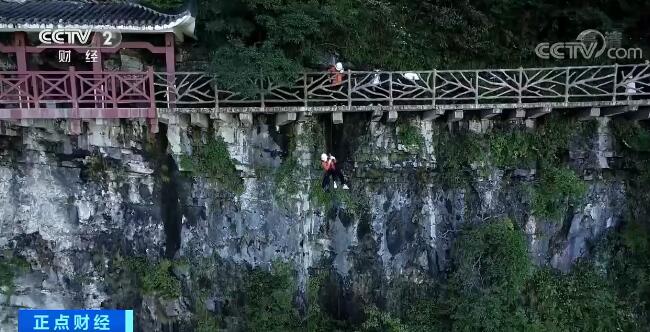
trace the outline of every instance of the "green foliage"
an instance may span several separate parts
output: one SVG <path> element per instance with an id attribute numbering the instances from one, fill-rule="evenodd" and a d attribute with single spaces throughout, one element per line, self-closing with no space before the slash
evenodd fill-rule
<path id="1" fill-rule="evenodd" d="M 589 266 L 584 264 L 578 264 L 570 274 L 562 275 L 546 269 L 539 272 L 532 279 L 526 296 L 530 311 L 534 313 L 535 322 L 543 331 L 566 331 L 569 326 L 571 331 L 630 331 L 635 330 L 632 314 L 628 306 L 617 298 L 610 285 Z"/>
<path id="2" fill-rule="evenodd" d="M 551 116 L 535 132 L 516 129 L 495 130 L 489 134 L 483 135 L 468 133 L 453 135 L 445 132 L 437 133 L 434 138 L 438 168 L 438 177 L 443 184 L 451 188 L 467 186 L 476 176 L 476 171 L 480 171 L 488 165 L 506 169 L 521 168 L 537 168 L 541 178 L 533 188 L 533 210 L 537 216 L 558 219 L 566 210 L 567 206 L 577 203 L 586 192 L 586 184 L 573 171 L 562 165 L 563 159 L 566 155 L 572 135 L 592 137 L 595 132 L 594 123 L 581 123 L 568 119 Z"/>
<path id="3" fill-rule="evenodd" d="M 254 331 L 280 331 L 297 330 L 300 326 L 300 317 L 298 312 L 293 304 L 293 300 L 298 290 L 295 272 L 288 264 L 282 263 L 274 263 L 272 271 L 267 271 L 259 269 L 254 269 L 247 275 L 243 285 L 243 315 L 246 319 L 245 323 L 247 330 Z"/>
<path id="4" fill-rule="evenodd" d="M 317 177 L 313 182 L 310 188 L 309 199 L 313 206 L 327 211 L 338 207 L 342 207 L 353 214 L 358 217 L 361 215 L 361 210 L 363 203 L 358 195 L 357 197 L 351 190 L 333 189 L 331 187 L 329 192 L 324 191 L 321 185 L 321 179 Z"/>
<path id="5" fill-rule="evenodd" d="M 215 138 L 210 135 L 205 144 L 200 143 L 193 146 L 193 152 L 191 156 L 185 155 L 181 156 L 180 164 L 183 169 L 192 172 L 198 176 L 204 176 L 214 181 L 219 184 L 225 189 L 237 195 L 243 193 L 244 189 L 243 179 L 241 177 L 235 166 L 235 162 L 230 156 L 226 144 L 221 137 Z"/>
<path id="6" fill-rule="evenodd" d="M 401 122 L 396 126 L 398 135 L 398 142 L 403 145 L 410 149 L 417 150 L 421 149 L 424 143 L 424 138 L 418 128 L 408 123 Z"/>
<path id="7" fill-rule="evenodd" d="M 275 173 L 275 191 L 280 196 L 282 201 L 286 201 L 286 199 L 295 195 L 299 192 L 298 180 L 295 178 L 299 169 L 299 165 L 297 159 L 293 155 L 289 155 L 281 164 Z"/>
<path id="8" fill-rule="evenodd" d="M 502 220 L 488 223 L 463 232 L 456 242 L 452 257 L 455 263 L 455 267 L 450 282 L 458 291 L 472 293 L 478 290 L 487 290 L 491 289 L 510 295 L 519 291 L 523 285 L 526 278 L 529 274 L 530 266 L 527 257 L 526 243 L 523 236 L 519 230 L 515 229 L 513 223 L 509 220 Z"/>
<path id="9" fill-rule="evenodd" d="M 205 313 L 200 316 L 195 332 L 210 332 L 219 331 L 221 327 L 219 321 L 215 318 L 206 313 Z"/>
<path id="10" fill-rule="evenodd" d="M 516 229 L 510 220 L 504 220 L 489 223 L 463 232 L 456 242 L 453 253 L 454 267 L 449 283 L 450 298 L 448 300 L 453 331 L 464 331 L 489 330 L 491 331 L 520 330 L 527 324 L 524 310 L 518 306 L 517 299 L 531 271 L 531 267 L 527 254 L 526 242 L 520 231 Z"/>
<path id="11" fill-rule="evenodd" d="M 13 290 L 13 281 L 16 276 L 21 273 L 30 269 L 29 263 L 25 259 L 15 256 L 10 257 L 0 257 L 0 294 L 8 294 L 10 295 Z"/>
<path id="12" fill-rule="evenodd" d="M 622 165 L 628 172 L 626 184 L 627 204 L 628 208 L 621 231 L 614 236 L 610 237 L 606 253 L 611 257 L 608 261 L 608 269 L 609 278 L 618 292 L 634 309 L 639 321 L 647 326 L 650 322 L 650 222 L 650 194 L 648 190 L 650 183 L 650 130 L 630 121 L 614 120 L 611 125 L 616 139 L 618 153 L 623 157 L 621 161 Z"/>
<path id="13" fill-rule="evenodd" d="M 611 281 L 615 288 L 635 311 L 639 321 L 647 325 L 650 321 L 650 226 L 646 220 L 627 220 L 621 233 L 616 235 L 609 241 L 611 257 L 608 262 L 608 273 Z M 650 201 L 646 201 L 645 204 L 650 203 Z"/>
<path id="14" fill-rule="evenodd" d="M 473 176 L 472 165 L 482 164 L 488 156 L 485 152 L 484 139 L 478 135 L 470 133 L 459 135 L 453 135 L 445 131 L 434 134 L 434 142 L 435 146 L 434 151 L 436 155 L 438 176 L 440 182 L 449 187 L 455 188 L 467 185 Z"/>
<path id="15" fill-rule="evenodd" d="M 367 317 L 362 326 L 362 331 L 373 332 L 404 332 L 409 331 L 404 324 L 400 322 L 399 318 L 393 317 L 391 314 L 381 310 L 374 306 L 368 306 L 365 311 Z"/>
<path id="16" fill-rule="evenodd" d="M 541 178 L 535 188 L 532 207 L 535 214 L 542 217 L 557 219 L 563 215 L 566 211 L 567 205 L 573 205 L 578 203 L 587 191 L 587 188 L 583 180 L 578 177 L 575 172 L 567 168 L 559 167 L 561 168 L 548 168 L 543 170 Z"/>
<path id="17" fill-rule="evenodd" d="M 526 239 L 509 219 L 485 223 L 465 229 L 455 241 L 451 254 L 453 265 L 445 290 L 441 294 L 429 293 L 425 287 L 408 282 L 397 300 L 403 311 L 398 315 L 371 306 L 366 309 L 367 318 L 362 327 L 361 331 L 411 331 L 415 332 L 434 331 L 636 331 L 642 325 L 635 321 L 639 315 L 635 316 L 628 303 L 624 301 L 630 293 L 623 293 L 618 297 L 613 286 L 587 262 L 580 262 L 570 273 L 564 274 L 544 268 L 534 271 L 528 256 Z"/>
<path id="18" fill-rule="evenodd" d="M 213 66 L 219 85 L 233 88 L 247 96 L 259 94 L 262 84 L 259 80 L 263 75 L 275 84 L 292 81 L 302 69 L 302 65 L 311 63 L 317 58 L 323 30 L 333 22 L 327 5 L 309 1 L 277 1 L 237 0 L 225 2 L 211 2 L 203 1 L 205 11 L 199 16 L 211 47 L 216 47 L 213 56 Z"/>
<path id="19" fill-rule="evenodd" d="M 603 32 L 615 30 L 623 32 L 624 47 L 648 46 L 643 29 L 645 1 L 641 0 L 614 1 L 606 0 L 586 5 L 556 0 L 503 1 L 499 0 L 457 1 L 336 0 L 322 1 L 289 0 L 275 1 L 245 0 L 220 1 L 201 0 L 199 5 L 198 32 L 204 48 L 213 51 L 214 68 L 220 84 L 227 86 L 233 85 L 246 94 L 257 94 L 260 83 L 248 80 L 262 74 L 273 77 L 278 82 L 289 80 L 298 69 L 320 67 L 329 53 L 337 53 L 354 69 L 414 70 L 421 69 L 512 67 L 557 64 L 537 58 L 533 49 L 540 42 L 557 42 L 570 40 L 586 29 L 598 29 Z M 606 56 L 592 61 L 563 59 L 561 64 L 610 62 Z M 176 0 L 150 0 L 168 8 Z"/>
<path id="20" fill-rule="evenodd" d="M 408 301 L 402 305 L 407 309 L 402 318 L 406 326 L 408 331 L 417 332 L 439 331 L 448 329 L 448 325 L 444 325 L 444 317 L 446 317 L 448 308 L 444 304 L 438 297 L 432 297 L 417 296 L 413 297 L 408 297 L 409 301 Z"/>
<path id="21" fill-rule="evenodd" d="M 275 84 L 286 83 L 292 82 L 300 74 L 301 68 L 295 62 L 285 56 L 282 51 L 268 47 L 249 47 L 238 43 L 218 48 L 214 53 L 213 68 L 217 68 L 214 73 L 219 86 L 242 93 L 242 95 L 249 97 L 255 97 L 259 98 L 261 92 L 264 91 L 260 80 L 263 76 Z"/>
<path id="22" fill-rule="evenodd" d="M 347 329 L 345 325 L 329 316 L 327 312 L 320 305 L 321 297 L 325 290 L 323 289 L 326 281 L 329 276 L 329 272 L 319 271 L 315 270 L 310 275 L 308 285 L 306 292 L 308 309 L 306 318 L 307 330 L 311 332 L 325 332 L 343 330 Z"/>
<path id="23" fill-rule="evenodd" d="M 286 203 L 288 199 L 299 193 L 300 189 L 300 182 L 297 175 L 301 170 L 301 168 L 296 155 L 296 149 L 299 141 L 307 144 L 308 146 L 310 135 L 308 134 L 301 135 L 296 135 L 289 137 L 288 151 L 287 155 L 283 160 L 279 168 L 275 172 L 275 193 L 278 197 L 280 202 Z"/>
<path id="24" fill-rule="evenodd" d="M 492 133 L 489 138 L 491 155 L 496 166 L 508 168 L 527 167 L 538 167 L 542 169 L 559 165 L 567 149 L 571 135 L 586 136 L 591 137 L 594 131 L 592 122 L 578 122 L 569 118 L 562 118 L 558 116 L 552 115 L 535 131 L 526 131 L 518 129 Z"/>
<path id="25" fill-rule="evenodd" d="M 128 258 L 117 262 L 118 266 L 124 269 L 134 276 L 139 288 L 143 294 L 150 294 L 159 296 L 170 299 L 176 298 L 181 295 L 181 282 L 173 275 L 172 270 L 174 263 L 168 260 L 162 260 L 156 264 L 149 263 L 145 258 Z"/>
<path id="26" fill-rule="evenodd" d="M 631 152 L 650 152 L 650 132 L 647 130 L 640 127 L 639 125 L 632 122 L 619 120 L 613 122 L 612 125 L 613 132 L 617 140 L 619 150 Z"/>
<path id="27" fill-rule="evenodd" d="M 526 132 L 519 130 L 513 130 L 513 131 L 494 133 L 489 136 L 491 156 L 495 166 L 503 168 L 529 167 L 534 169 L 537 156 L 536 135 L 532 133 Z"/>

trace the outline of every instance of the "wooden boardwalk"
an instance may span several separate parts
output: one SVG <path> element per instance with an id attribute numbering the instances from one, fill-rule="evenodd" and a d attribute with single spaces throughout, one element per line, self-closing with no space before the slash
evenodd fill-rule
<path id="1" fill-rule="evenodd" d="M 444 117 L 451 121 L 461 119 L 465 111 L 478 112 L 483 119 L 501 116 L 519 118 L 540 116 L 559 108 L 569 108 L 588 116 L 610 116 L 633 111 L 636 118 L 646 119 L 650 103 L 650 64 L 596 66 L 475 70 L 441 70 L 402 72 L 370 72 L 348 71 L 337 74 L 326 72 L 303 73 L 292 84 L 276 84 L 261 77 L 250 81 L 258 87 L 256 94 L 244 96 L 231 87 L 219 85 L 212 75 L 202 72 L 157 73 L 151 70 L 140 72 L 98 72 L 62 71 L 0 72 L 0 119 L 68 119 L 75 120 L 92 119 L 147 118 L 153 126 L 162 113 L 190 113 L 203 114 L 236 113 L 240 114 L 267 113 L 285 114 L 278 119 L 279 124 L 294 119 L 296 113 L 333 113 L 334 121 L 342 121 L 342 112 L 373 112 L 375 118 L 387 113 L 392 121 L 400 111 L 419 111 L 426 120 Z"/>

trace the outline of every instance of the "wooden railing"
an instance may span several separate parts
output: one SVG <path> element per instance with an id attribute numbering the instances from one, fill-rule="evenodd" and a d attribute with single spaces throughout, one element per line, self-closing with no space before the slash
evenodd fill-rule
<path id="1" fill-rule="evenodd" d="M 153 71 L 143 72 L 108 72 L 76 71 L 72 68 L 68 71 L 0 72 L 0 110 L 13 110 L 9 113 L 0 113 L 0 118 L 40 118 L 63 117 L 67 118 L 104 117 L 121 118 L 119 109 L 143 109 L 137 117 L 155 117 L 155 104 L 153 98 Z"/>
<path id="2" fill-rule="evenodd" d="M 631 100 L 647 100 L 650 95 L 650 65 L 646 63 L 635 65 L 622 65 L 579 67 L 482 70 L 462 70 L 399 72 L 387 72 L 377 71 L 369 72 L 347 71 L 339 74 L 338 80 L 332 73 L 305 73 L 293 83 L 288 85 L 278 85 L 263 79 L 254 80 L 259 92 L 254 95 L 244 95 L 234 92 L 236 88 L 219 86 L 213 77 L 205 73 L 183 72 L 176 73 L 174 86 L 169 86 L 166 73 L 155 73 L 156 95 L 157 106 L 173 108 L 210 107 L 218 109 L 235 109 L 239 107 L 257 107 L 263 110 L 277 106 L 301 106 L 306 108 L 324 106 L 340 106 L 344 109 L 368 105 L 396 106 L 400 105 L 439 108 L 486 108 L 496 105 L 509 105 L 513 107 L 538 107 L 542 104 L 563 106 L 573 103 L 608 103 L 627 102 Z"/>
<path id="3" fill-rule="evenodd" d="M 54 109 L 69 109 L 73 117 L 144 117 L 155 117 L 155 109 L 183 112 L 200 110 L 231 112 L 280 112 L 287 109 L 326 109 L 335 105 L 341 110 L 356 110 L 369 106 L 375 106 L 427 109 L 474 109 L 496 107 L 568 107 L 572 105 L 646 103 L 650 100 L 650 64 L 629 65 L 482 70 L 442 70 L 403 72 L 370 72 L 348 71 L 342 73 L 316 72 L 303 74 L 290 84 L 277 84 L 261 78 L 251 78 L 251 83 L 257 87 L 254 93 L 246 95 L 236 92 L 236 87 L 220 86 L 211 74 L 196 72 L 158 73 L 150 70 L 143 72 L 98 72 L 75 71 L 72 67 L 69 71 L 0 72 L 0 110 L 13 111 L 1 113 L 0 118 L 15 117 L 69 117 L 60 112 L 49 112 Z M 129 109 L 143 110 L 143 112 L 123 112 Z"/>

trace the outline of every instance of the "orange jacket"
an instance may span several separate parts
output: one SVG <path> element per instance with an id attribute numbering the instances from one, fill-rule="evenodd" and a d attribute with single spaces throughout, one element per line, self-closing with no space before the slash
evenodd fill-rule
<path id="1" fill-rule="evenodd" d="M 333 161 L 327 160 L 321 162 L 321 165 L 326 172 L 335 169 L 335 164 Z"/>
<path id="2" fill-rule="evenodd" d="M 331 72 L 332 73 L 331 82 L 332 85 L 340 85 L 342 82 L 343 78 L 343 74 L 338 71 L 334 66 L 333 66 L 329 68 L 329 72 Z"/>

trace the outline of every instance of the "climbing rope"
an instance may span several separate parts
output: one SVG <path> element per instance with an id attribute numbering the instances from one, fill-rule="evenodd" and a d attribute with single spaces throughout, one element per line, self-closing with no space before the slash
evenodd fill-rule
<path id="1" fill-rule="evenodd" d="M 327 143 L 326 147 L 330 154 L 331 153 L 333 152 L 333 126 L 332 121 L 328 121 L 329 123 L 329 140 Z"/>

